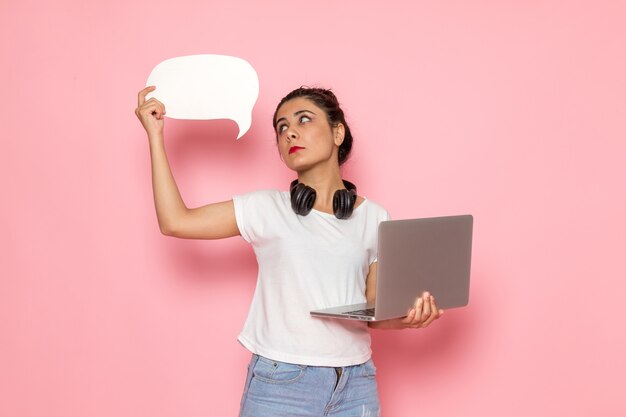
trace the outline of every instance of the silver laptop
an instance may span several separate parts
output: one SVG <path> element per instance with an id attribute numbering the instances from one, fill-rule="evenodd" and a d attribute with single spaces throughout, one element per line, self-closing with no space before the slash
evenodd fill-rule
<path id="1" fill-rule="evenodd" d="M 370 321 L 377 321 L 406 316 L 418 296 L 427 290 L 433 295 L 439 308 L 448 309 L 468 305 L 470 274 L 473 219 L 471 215 L 452 216 L 416 219 L 384 221 L 380 223 L 378 233 L 378 262 L 375 303 L 367 303 L 329 308 L 309 312 L 314 316 L 339 318 Z"/>

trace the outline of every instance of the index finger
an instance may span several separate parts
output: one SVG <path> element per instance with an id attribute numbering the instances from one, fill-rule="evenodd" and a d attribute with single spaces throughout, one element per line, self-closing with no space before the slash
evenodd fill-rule
<path id="1" fill-rule="evenodd" d="M 409 312 L 409 314 L 404 318 L 400 321 L 404 324 L 410 324 L 413 320 L 416 314 L 416 311 L 413 307 Z"/>
<path id="2" fill-rule="evenodd" d="M 140 106 L 145 102 L 145 98 L 147 94 L 156 89 L 156 86 L 147 86 L 138 93 L 138 106 Z"/>

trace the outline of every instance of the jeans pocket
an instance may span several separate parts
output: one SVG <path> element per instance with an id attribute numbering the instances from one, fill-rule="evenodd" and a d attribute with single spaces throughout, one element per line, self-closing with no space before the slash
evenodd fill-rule
<path id="1" fill-rule="evenodd" d="M 376 368 L 371 358 L 368 361 L 362 364 L 363 370 L 364 375 L 369 378 L 375 378 L 376 376 Z"/>
<path id="2" fill-rule="evenodd" d="M 278 384 L 288 384 L 296 382 L 303 377 L 307 367 L 304 365 L 293 364 L 271 360 L 271 359 L 260 357 L 256 363 L 253 372 L 254 378 L 267 383 Z"/>

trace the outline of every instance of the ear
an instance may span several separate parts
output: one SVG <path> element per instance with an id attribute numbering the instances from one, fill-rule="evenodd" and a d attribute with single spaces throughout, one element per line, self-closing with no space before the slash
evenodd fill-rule
<path id="1" fill-rule="evenodd" d="M 343 124 L 342 123 L 338 123 L 333 129 L 334 139 L 334 143 L 338 146 L 340 146 L 343 142 L 345 135 L 345 128 Z"/>

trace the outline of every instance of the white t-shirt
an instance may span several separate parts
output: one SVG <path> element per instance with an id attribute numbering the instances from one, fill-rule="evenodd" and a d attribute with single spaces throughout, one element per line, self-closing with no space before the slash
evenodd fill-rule
<path id="1" fill-rule="evenodd" d="M 289 191 L 264 190 L 233 197 L 237 225 L 243 238 L 252 245 L 258 262 L 258 280 L 252 303 L 242 331 L 238 338 L 241 344 L 252 352 L 278 361 L 315 366 L 347 366 L 363 363 L 371 357 L 370 336 L 366 322 L 312 317 L 309 311 L 324 308 L 365 302 L 366 278 L 371 264 L 376 261 L 378 224 L 389 219 L 389 214 L 384 208 L 366 199 L 356 208 L 349 219 L 337 219 L 335 215 L 313 210 L 306 216 L 297 215 L 292 211 Z"/>

